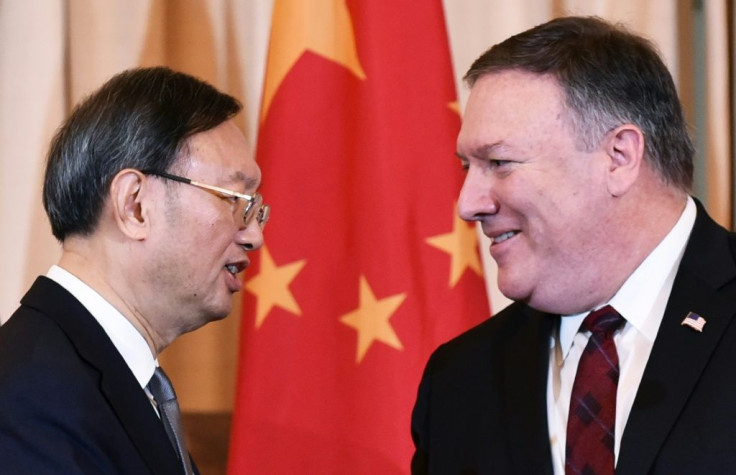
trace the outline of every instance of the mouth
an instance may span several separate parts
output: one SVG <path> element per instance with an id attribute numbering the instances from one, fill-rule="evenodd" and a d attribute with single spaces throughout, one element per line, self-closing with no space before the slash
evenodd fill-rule
<path id="1" fill-rule="evenodd" d="M 513 237 L 519 233 L 519 231 L 508 231 L 503 233 L 496 236 L 491 237 L 491 240 L 493 245 L 502 243 L 503 242 Z"/>
<path id="2" fill-rule="evenodd" d="M 237 275 L 242 272 L 249 266 L 249 260 L 243 260 L 229 263 L 224 266 L 226 278 L 225 279 L 228 289 L 233 293 L 240 291 L 243 285 L 242 281 Z"/>
<path id="3" fill-rule="evenodd" d="M 235 276 L 239 273 L 244 271 L 248 267 L 249 261 L 240 261 L 238 262 L 231 263 L 224 265 L 225 269 L 232 275 Z"/>

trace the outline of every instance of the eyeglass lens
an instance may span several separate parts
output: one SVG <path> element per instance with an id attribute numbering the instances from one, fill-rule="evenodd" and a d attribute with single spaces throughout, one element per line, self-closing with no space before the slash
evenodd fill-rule
<path id="1" fill-rule="evenodd" d="M 265 225 L 269 216 L 269 207 L 264 205 L 262 196 L 257 193 L 253 195 L 253 200 L 237 200 L 241 202 L 242 212 L 243 225 L 246 226 L 255 218 L 262 229 Z"/>

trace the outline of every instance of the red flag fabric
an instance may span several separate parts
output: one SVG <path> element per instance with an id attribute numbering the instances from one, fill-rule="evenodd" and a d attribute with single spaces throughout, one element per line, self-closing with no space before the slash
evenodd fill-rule
<path id="1" fill-rule="evenodd" d="M 266 243 L 246 276 L 238 381 L 229 459 L 229 473 L 270 474 L 325 473 L 376 474 L 407 473 L 413 448 L 410 435 L 410 416 L 421 374 L 433 348 L 487 317 L 489 312 L 474 227 L 456 218 L 455 207 L 462 179 L 461 163 L 453 157 L 459 121 L 441 1 L 346 2 L 323 0 L 275 0 L 274 12 L 256 157 L 263 171 L 262 193 L 273 211 L 264 235 Z"/>

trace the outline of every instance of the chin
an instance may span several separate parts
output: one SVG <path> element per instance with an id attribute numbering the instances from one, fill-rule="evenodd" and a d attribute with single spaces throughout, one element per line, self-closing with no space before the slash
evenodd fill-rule
<path id="1" fill-rule="evenodd" d="M 230 300 L 227 304 L 215 305 L 202 309 L 201 314 L 201 318 L 198 323 L 198 327 L 204 326 L 208 323 L 222 320 L 226 318 L 231 313 L 233 309 L 233 305 Z"/>
<path id="2" fill-rule="evenodd" d="M 232 301 L 228 304 L 217 309 L 209 315 L 208 321 L 219 321 L 224 319 L 232 312 L 233 308 Z"/>
<path id="3" fill-rule="evenodd" d="M 232 310 L 232 308 L 231 308 L 225 313 L 221 313 L 216 315 L 208 321 L 219 321 L 224 319 L 229 316 L 229 315 Z"/>
<path id="4" fill-rule="evenodd" d="M 209 313 L 204 317 L 195 322 L 191 322 L 187 327 L 183 333 L 188 333 L 199 329 L 210 323 L 222 320 L 228 316 L 229 312 L 224 314 L 220 312 L 216 313 Z"/>
<path id="5" fill-rule="evenodd" d="M 527 285 L 523 285 L 523 283 L 516 281 L 509 276 L 503 276 L 499 271 L 497 285 L 500 292 L 506 297 L 514 301 L 529 301 L 531 294 L 530 290 Z"/>
<path id="6" fill-rule="evenodd" d="M 221 291 L 216 293 L 214 292 L 211 294 L 213 298 L 205 302 L 204 301 L 205 308 L 203 308 L 203 313 L 208 316 L 208 321 L 217 320 L 221 320 L 229 315 L 233 311 L 235 294 L 228 290 Z"/>

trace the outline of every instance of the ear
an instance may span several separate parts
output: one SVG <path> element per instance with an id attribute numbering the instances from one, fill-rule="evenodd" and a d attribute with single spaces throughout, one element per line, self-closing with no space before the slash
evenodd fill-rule
<path id="1" fill-rule="evenodd" d="M 645 140 L 642 130 L 632 124 L 624 124 L 607 133 L 605 148 L 609 161 L 609 166 L 607 176 L 607 182 L 608 190 L 612 196 L 621 196 L 628 192 L 634 184 L 642 171 L 644 156 L 644 146 Z"/>
<path id="2" fill-rule="evenodd" d="M 143 199 L 144 193 L 145 175 L 134 169 L 124 169 L 115 175 L 110 185 L 110 199 L 113 217 L 118 228 L 123 234 L 134 240 L 144 240 L 148 233 L 147 210 Z"/>

